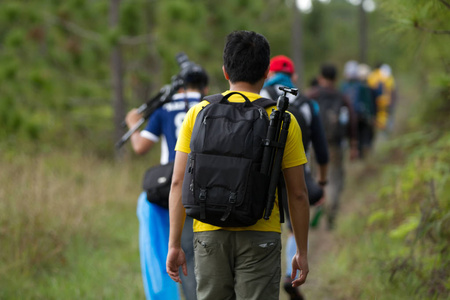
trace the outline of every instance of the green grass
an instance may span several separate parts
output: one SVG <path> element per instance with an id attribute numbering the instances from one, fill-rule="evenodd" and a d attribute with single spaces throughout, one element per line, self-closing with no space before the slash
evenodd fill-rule
<path id="1" fill-rule="evenodd" d="M 0 259 L 0 299 L 144 299 L 140 270 L 138 244 L 138 221 L 135 213 L 137 196 L 140 192 L 140 177 L 146 166 L 140 159 L 129 163 L 116 164 L 93 157 L 66 153 L 54 153 L 50 155 L 31 156 L 18 154 L 11 158 L 1 157 L 2 171 L 0 175 L 0 238 L 1 242 Z"/>
<path id="2" fill-rule="evenodd" d="M 386 152 L 379 153 L 363 164 L 350 166 L 347 187 L 343 196 L 343 209 L 337 230 L 334 234 L 333 243 L 326 253 L 322 253 L 320 264 L 314 272 L 314 276 L 319 278 L 321 283 L 319 288 L 305 288 L 307 298 L 324 299 L 333 294 L 334 299 L 385 299 L 389 300 L 416 299 L 450 299 L 450 255 L 449 251 L 450 231 L 450 152 L 450 135 L 444 132 L 432 133 L 428 131 L 427 135 L 414 133 L 414 143 L 409 135 L 404 135 L 386 144 Z"/>

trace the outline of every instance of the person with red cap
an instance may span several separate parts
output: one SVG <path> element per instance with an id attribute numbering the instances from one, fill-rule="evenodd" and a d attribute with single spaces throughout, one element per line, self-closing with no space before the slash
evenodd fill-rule
<path id="1" fill-rule="evenodd" d="M 279 55 L 272 58 L 270 64 L 268 78 L 264 84 L 263 89 L 269 86 L 286 86 L 291 88 L 295 87 L 293 83 L 297 80 L 297 74 L 295 73 L 295 69 L 294 64 L 291 59 L 283 55 Z M 290 94 L 293 98 L 294 96 Z"/>
<path id="2" fill-rule="evenodd" d="M 307 98 L 299 92 L 299 96 L 295 96 L 291 94 L 287 95 L 290 102 L 289 110 L 294 116 L 300 125 L 302 132 L 302 139 L 306 155 L 308 156 L 309 145 L 312 145 L 319 171 L 319 177 L 317 181 L 313 179 L 309 162 L 305 166 L 304 171 L 310 205 L 318 207 L 324 202 L 324 190 L 323 188 L 327 181 L 327 168 L 329 157 L 326 139 L 322 123 L 319 112 L 319 107 L 316 101 Z M 269 73 L 264 85 L 260 93 L 262 97 L 269 98 L 276 100 L 282 92 L 278 87 L 285 86 L 291 88 L 295 87 L 293 82 L 297 79 L 294 64 L 291 59 L 283 55 L 279 55 L 272 58 L 270 62 Z M 284 288 L 289 295 L 291 300 L 299 300 L 304 299 L 298 288 L 294 287 L 290 284 L 291 264 L 287 259 L 286 264 L 286 279 Z M 289 217 L 287 217 L 288 225 L 290 232 L 285 249 L 286 253 L 286 257 L 292 257 L 292 253 L 296 252 L 295 240 L 293 235 Z M 285 214 L 289 215 L 287 208 Z M 284 205 L 285 209 L 289 206 Z"/>

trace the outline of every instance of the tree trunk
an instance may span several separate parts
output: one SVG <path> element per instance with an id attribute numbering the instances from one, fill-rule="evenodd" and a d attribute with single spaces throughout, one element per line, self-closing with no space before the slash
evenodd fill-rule
<path id="1" fill-rule="evenodd" d="M 114 137 L 115 141 L 119 140 L 125 132 L 122 126 L 125 116 L 125 106 L 123 92 L 123 66 L 121 50 L 119 44 L 115 44 L 112 49 L 110 61 L 112 80 L 112 95 L 114 114 Z M 111 0 L 110 6 L 109 25 L 111 29 L 113 29 L 118 26 L 119 18 L 119 14 L 120 0 Z M 116 159 L 121 159 L 123 156 L 123 150 L 117 148 L 116 153 Z"/>
<path id="2" fill-rule="evenodd" d="M 367 30 L 367 14 L 363 7 L 364 1 L 365 0 L 362 0 L 360 5 L 359 6 L 359 62 L 363 63 L 367 63 L 367 51 L 368 47 Z"/>
<path id="3" fill-rule="evenodd" d="M 303 52 L 303 40 L 302 17 L 302 13 L 298 8 L 294 6 L 295 8 L 293 14 L 294 14 L 293 19 L 291 31 L 292 54 L 292 58 L 295 65 L 296 72 L 298 76 L 297 82 L 293 83 L 299 87 L 303 87 L 304 82 L 305 84 L 304 75 Z"/>

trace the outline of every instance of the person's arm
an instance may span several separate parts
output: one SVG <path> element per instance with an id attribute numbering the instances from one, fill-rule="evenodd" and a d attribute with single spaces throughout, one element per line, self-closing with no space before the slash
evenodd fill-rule
<path id="1" fill-rule="evenodd" d="M 148 139 L 141 136 L 139 131 L 135 131 L 131 136 L 130 139 L 132 146 L 132 147 L 136 154 L 141 155 L 147 153 L 153 146 L 155 144 L 154 141 Z M 128 128 L 132 128 L 142 117 L 138 112 L 137 109 L 132 109 L 127 115 L 125 120 L 128 127 Z"/>
<path id="2" fill-rule="evenodd" d="M 288 204 L 292 228 L 297 247 L 297 251 L 295 255 L 292 259 L 292 271 L 291 278 L 293 279 L 292 284 L 293 287 L 299 286 L 305 282 L 309 271 L 307 256 L 308 233 L 309 227 L 309 204 L 306 184 L 304 178 L 304 174 L 303 165 L 294 167 L 283 169 L 287 189 L 288 199 Z M 298 269 L 300 272 L 300 277 L 295 279 Z"/>
<path id="3" fill-rule="evenodd" d="M 323 165 L 319 165 L 319 174 L 318 183 L 323 189 L 328 182 L 327 177 L 328 164 L 321 164 Z"/>
<path id="4" fill-rule="evenodd" d="M 185 254 L 181 247 L 181 237 L 186 216 L 182 201 L 182 187 L 184 178 L 184 174 L 188 157 L 188 154 L 177 150 L 175 159 L 174 168 L 169 199 L 170 234 L 169 235 L 169 247 L 166 264 L 166 269 L 169 276 L 176 282 L 182 283 L 179 272 L 179 268 L 181 265 L 184 276 L 187 276 L 187 268 Z"/>
<path id="5" fill-rule="evenodd" d="M 318 180 L 320 185 L 324 186 L 327 181 L 327 168 L 329 160 L 328 144 L 326 138 L 325 133 L 319 111 L 319 107 L 317 103 L 313 100 L 309 100 L 310 108 L 312 112 L 311 129 L 311 141 L 315 155 L 316 161 L 319 166 L 319 176 Z"/>

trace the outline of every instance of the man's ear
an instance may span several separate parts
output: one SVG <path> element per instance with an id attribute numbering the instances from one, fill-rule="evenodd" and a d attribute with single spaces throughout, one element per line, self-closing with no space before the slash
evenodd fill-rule
<path id="1" fill-rule="evenodd" d="M 270 69 L 270 64 L 264 74 L 264 79 L 267 79 Z"/>
<path id="2" fill-rule="evenodd" d="M 298 74 L 297 73 L 293 73 L 291 76 L 291 80 L 295 83 L 297 82 L 298 78 Z"/>
<path id="3" fill-rule="evenodd" d="M 277 73 L 273 71 L 269 71 L 267 77 L 267 79 L 272 77 Z"/>
<path id="4" fill-rule="evenodd" d="M 226 80 L 229 80 L 229 76 L 227 72 L 226 71 L 224 66 L 222 66 L 223 73 Z"/>

